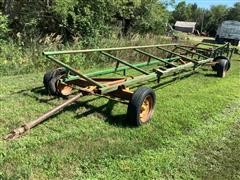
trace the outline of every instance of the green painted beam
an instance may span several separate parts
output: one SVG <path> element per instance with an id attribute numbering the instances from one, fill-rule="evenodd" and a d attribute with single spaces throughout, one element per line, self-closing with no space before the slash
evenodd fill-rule
<path id="1" fill-rule="evenodd" d="M 120 66 L 120 68 L 119 66 L 117 70 L 116 70 L 112 68 L 101 71 L 89 73 L 85 75 L 89 76 L 88 77 L 98 76 L 99 75 L 103 75 L 111 73 L 118 72 L 123 70 L 127 70 L 131 68 L 128 66 Z M 137 64 L 133 64 L 133 66 L 138 67 L 143 67 L 156 64 L 159 64 L 159 61 L 157 60 L 153 60 L 149 62 L 150 63 L 146 62 Z M 181 59 L 178 57 L 172 57 L 174 58 L 169 58 L 163 59 L 168 62 L 172 62 Z"/>
<path id="2" fill-rule="evenodd" d="M 227 47 L 228 45 L 229 47 L 229 43 L 227 43 L 221 46 L 216 46 L 218 47 L 213 50 L 216 51 L 220 50 L 220 51 Z"/>
<path id="3" fill-rule="evenodd" d="M 181 55 L 177 53 L 171 51 L 163 48 L 161 47 L 156 47 L 159 49 L 170 53 L 183 58 L 191 62 L 198 63 L 198 61 L 194 60 L 183 55 Z"/>
<path id="4" fill-rule="evenodd" d="M 104 85 L 95 81 L 94 80 L 79 72 L 74 69 L 68 65 L 50 56 L 47 56 L 47 58 L 53 61 L 61 66 L 65 67 L 65 68 L 73 73 L 86 80 L 92 83 L 98 87 L 104 87 Z"/>
<path id="5" fill-rule="evenodd" d="M 166 64 L 168 64 L 172 66 L 176 66 L 175 67 L 177 66 L 173 64 L 168 62 L 163 59 L 156 56 L 147 52 L 143 51 L 139 49 L 133 49 L 136 51 L 140 53 L 150 57 L 154 59 L 158 60 Z"/>
<path id="6" fill-rule="evenodd" d="M 90 52 L 94 52 L 109 51 L 114 51 L 125 50 L 134 49 L 139 48 L 137 49 L 144 48 L 150 48 L 161 47 L 174 46 L 179 44 L 160 44 L 158 45 L 154 45 L 138 46 L 123 47 L 109 48 L 94 49 L 78 50 L 61 51 L 59 51 L 43 52 L 43 55 L 52 55 L 69 54 L 86 53 Z"/>
<path id="7" fill-rule="evenodd" d="M 130 79 L 122 83 L 120 83 L 116 85 L 113 86 L 100 88 L 101 94 L 106 94 L 114 91 L 118 89 L 118 87 L 123 85 L 126 86 L 130 86 L 135 85 L 139 83 L 141 83 L 152 80 L 157 79 L 157 75 L 156 73 L 152 73 L 148 75 L 143 75 L 136 77 L 132 79 Z"/>
<path id="8" fill-rule="evenodd" d="M 150 74 L 148 72 L 144 71 L 144 70 L 134 66 L 135 65 L 133 65 L 129 63 L 124 60 L 121 60 L 121 59 L 114 56 L 108 53 L 102 51 L 101 53 L 106 56 L 116 60 L 127 66 L 131 67 L 131 68 L 135 69 L 135 70 L 147 75 Z"/>
<path id="9" fill-rule="evenodd" d="M 200 56 L 206 59 L 210 57 L 208 57 L 206 56 L 196 52 L 193 52 L 190 50 L 180 46 L 177 46 L 178 48 L 188 52 L 192 54 Z"/>
<path id="10" fill-rule="evenodd" d="M 130 67 L 128 66 L 119 66 L 117 69 L 113 68 L 108 69 L 96 72 L 94 72 L 86 74 L 89 77 L 97 76 L 102 75 L 108 74 L 121 71 L 130 69 Z M 158 61 L 151 61 L 150 63 L 146 62 L 137 64 L 133 64 L 133 66 L 138 67 L 142 67 L 150 65 L 157 64 L 160 62 Z"/>
<path id="11" fill-rule="evenodd" d="M 95 77 L 100 75 L 104 75 L 112 73 L 121 71 L 131 69 L 129 66 L 120 66 L 116 71 L 115 68 L 105 69 L 105 70 L 89 73 L 86 74 L 87 77 Z M 133 64 L 133 66 L 138 67 L 143 67 L 152 65 L 161 63 L 157 60 L 153 60 L 148 63 L 149 62 L 147 62 L 135 64 Z M 71 76 L 73 75 L 69 76 L 66 80 L 65 78 L 65 82 L 66 82 L 79 79 L 79 76 Z M 179 60 L 179 57 L 173 57 L 175 58 L 171 58 L 163 59 L 166 61 L 170 62 L 174 61 Z"/>
<path id="12" fill-rule="evenodd" d="M 124 82 L 117 84 L 113 86 L 100 88 L 101 94 L 106 94 L 110 92 L 114 91 L 118 89 L 118 87 L 123 85 L 126 86 L 130 86 L 135 85 L 139 83 L 142 83 L 147 81 L 151 81 L 156 79 L 157 81 L 159 74 L 156 72 L 154 72 L 148 75 L 144 75 L 138 76 L 132 79 L 129 79 Z M 170 68 L 165 71 L 161 71 L 161 75 L 164 76 L 170 73 L 176 72 L 182 69 L 193 67 L 198 67 L 212 61 L 214 59 L 212 58 L 207 58 L 209 59 L 199 61 L 198 64 L 193 63 L 191 62 L 187 64 L 181 65 L 177 67 Z"/>
<path id="13" fill-rule="evenodd" d="M 179 66 L 177 67 L 170 68 L 166 70 L 162 70 L 158 69 L 154 70 L 157 72 L 161 74 L 159 75 L 165 75 L 175 72 L 186 69 L 190 68 L 194 68 L 194 69 L 203 65 L 212 61 L 213 61 L 213 58 L 207 58 L 209 59 L 202 60 L 197 63 L 199 64 L 196 64 L 192 62 L 187 63 Z"/>
<path id="14" fill-rule="evenodd" d="M 204 45 L 212 47 L 219 47 L 219 45 L 212 44 L 208 43 L 201 42 L 199 43 L 195 46 Z"/>

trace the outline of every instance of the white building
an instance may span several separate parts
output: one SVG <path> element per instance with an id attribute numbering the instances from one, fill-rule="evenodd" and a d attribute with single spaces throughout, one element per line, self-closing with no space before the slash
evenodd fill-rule
<path id="1" fill-rule="evenodd" d="M 196 22 L 190 22 L 180 21 L 176 21 L 175 26 L 175 30 L 185 32 L 194 33 L 196 24 Z"/>

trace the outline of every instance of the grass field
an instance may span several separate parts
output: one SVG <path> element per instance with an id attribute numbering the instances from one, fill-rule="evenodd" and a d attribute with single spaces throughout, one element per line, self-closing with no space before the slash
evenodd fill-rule
<path id="1" fill-rule="evenodd" d="M 137 128 L 128 127 L 124 122 L 127 106 L 119 103 L 115 103 L 106 99 L 98 97 L 85 97 L 49 120 L 43 123 L 18 140 L 9 142 L 0 141 L 0 179 L 107 179 L 181 179 L 201 178 L 208 179 L 240 179 L 240 173 L 240 59 L 237 55 L 233 58 L 231 70 L 224 79 L 215 77 L 213 71 L 200 71 L 188 78 L 175 81 L 169 85 L 154 88 L 157 96 L 157 102 L 152 120 L 148 125 Z M 63 100 L 53 98 L 44 94 L 42 86 L 42 74 L 30 74 L 26 75 L 1 77 L 0 98 L 0 136 L 4 135 L 14 128 L 29 120 L 33 119 L 57 104 Z"/>

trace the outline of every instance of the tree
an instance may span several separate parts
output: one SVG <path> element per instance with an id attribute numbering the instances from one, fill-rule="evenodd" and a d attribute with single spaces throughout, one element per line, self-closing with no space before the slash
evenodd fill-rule
<path id="1" fill-rule="evenodd" d="M 206 28 L 209 33 L 211 36 L 215 36 L 217 29 L 219 24 L 223 22 L 225 19 L 226 21 L 227 13 L 228 15 L 228 10 L 226 6 L 222 5 L 218 5 L 216 6 L 212 6 L 209 12 L 207 19 L 208 19 L 206 24 Z"/>
<path id="2" fill-rule="evenodd" d="M 7 39 L 7 37 L 9 30 L 8 25 L 8 21 L 7 16 L 3 15 L 2 14 L 0 11 L 0 43 L 2 39 Z"/>
<path id="3" fill-rule="evenodd" d="M 146 33 L 153 32 L 151 33 L 161 34 L 165 32 L 166 28 L 166 24 L 168 23 L 170 14 L 168 13 L 166 9 L 165 4 L 163 4 L 158 1 L 151 1 L 151 3 L 144 3 L 143 0 L 139 11 L 137 12 L 143 12 L 138 14 L 138 17 L 135 23 L 135 26 L 134 26 L 137 31 L 138 32 L 142 33 Z"/>
<path id="4" fill-rule="evenodd" d="M 96 0 L 92 1 L 86 0 L 25 0 L 0 0 L 0 3 L 3 13 L 8 16 L 9 26 L 13 35 L 21 33 L 21 37 L 27 41 L 36 38 L 42 37 L 49 34 L 61 35 L 65 41 L 71 40 L 71 37 L 79 36 L 82 40 L 90 42 L 97 37 L 105 37 L 111 35 L 111 33 L 116 33 L 116 27 L 121 26 L 120 31 L 123 36 L 127 36 L 130 32 L 135 33 L 146 33 L 150 32 L 155 33 L 164 33 L 165 25 L 168 21 L 169 17 L 166 6 L 174 1 L 172 0 L 161 0 L 163 1 L 155 0 Z"/>
<path id="5" fill-rule="evenodd" d="M 12 11 L 14 0 L 4 0 L 3 3 L 3 12 L 8 15 L 11 15 L 12 13 Z"/>
<path id="6" fill-rule="evenodd" d="M 190 11 L 191 9 L 187 6 L 185 1 L 181 1 L 183 2 L 178 3 L 175 9 L 172 13 L 172 14 L 174 21 L 187 21 L 189 20 L 191 16 L 191 12 Z"/>
<path id="7" fill-rule="evenodd" d="M 240 2 L 237 3 L 236 4 L 235 2 L 234 7 L 230 8 L 230 9 L 227 15 L 227 19 L 229 20 L 233 20 L 240 21 Z"/>
<path id="8" fill-rule="evenodd" d="M 113 17 L 114 17 L 116 22 L 121 20 L 122 24 L 122 35 L 126 36 L 129 32 L 131 27 L 132 31 L 132 32 L 143 33 L 151 32 L 156 33 L 161 33 L 165 30 L 165 25 L 168 21 L 168 13 L 166 10 L 166 2 L 165 0 L 163 4 L 157 0 L 137 0 L 133 1 L 125 0 L 126 1 L 120 0 L 122 1 L 114 1 L 116 2 L 113 13 Z"/>

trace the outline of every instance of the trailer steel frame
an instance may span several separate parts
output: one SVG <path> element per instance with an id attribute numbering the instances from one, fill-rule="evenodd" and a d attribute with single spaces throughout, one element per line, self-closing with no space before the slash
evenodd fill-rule
<path id="1" fill-rule="evenodd" d="M 63 96 L 68 96 L 74 93 L 74 96 L 70 98 L 60 105 L 54 108 L 38 118 L 25 124 L 19 128 L 13 130 L 3 139 L 7 140 L 15 139 L 56 113 L 83 96 L 90 95 L 101 95 L 113 98 L 118 98 L 127 103 L 131 104 L 137 93 L 129 89 L 134 86 L 145 84 L 150 81 L 156 81 L 158 84 L 162 78 L 170 76 L 175 73 L 180 73 L 194 71 L 200 67 L 207 65 L 211 66 L 216 71 L 220 71 L 221 76 L 224 77 L 225 73 L 230 67 L 230 62 L 234 49 L 231 48 L 229 44 L 218 46 L 204 43 L 200 43 L 194 46 L 175 44 L 165 44 L 142 46 L 123 47 L 95 49 L 79 50 L 63 51 L 43 52 L 47 59 L 57 64 L 64 69 L 61 69 L 64 73 L 57 76 L 53 84 L 47 85 L 45 81 L 45 87 L 52 86 L 55 92 L 51 92 L 52 95 Z M 116 62 L 116 66 L 112 68 L 85 74 L 77 70 L 56 58 L 57 56 L 66 55 L 77 55 L 84 53 L 98 53 Z M 143 98 L 138 108 L 141 108 L 136 116 L 130 115 L 133 119 L 138 117 L 137 126 L 148 122 L 152 115 L 155 101 L 155 95 L 151 90 L 142 88 L 141 93 L 137 92 L 138 96 L 144 96 L 140 94 L 149 93 L 144 97 L 136 97 L 139 98 Z M 140 54 L 144 57 L 147 57 L 147 61 L 139 63 L 133 64 L 122 58 L 118 57 L 113 53 L 117 51 L 130 51 Z M 127 70 L 133 70 L 140 74 L 133 77 L 126 76 Z M 124 74 L 120 77 L 103 77 L 101 76 L 122 72 Z M 53 75 L 56 70 L 54 72 L 50 72 L 51 76 L 49 74 L 45 74 L 44 78 L 48 79 L 47 84 L 54 78 Z M 153 50 L 159 54 L 165 54 L 165 57 L 160 57 L 155 53 L 150 52 L 149 50 Z M 222 69 L 217 66 L 224 62 L 226 67 Z M 143 69 L 146 67 L 150 67 L 154 65 L 156 67 L 149 70 Z M 72 91 L 74 87 L 77 91 Z M 128 108 L 132 109 L 130 104 Z M 140 119 L 142 115 L 144 118 Z"/>

